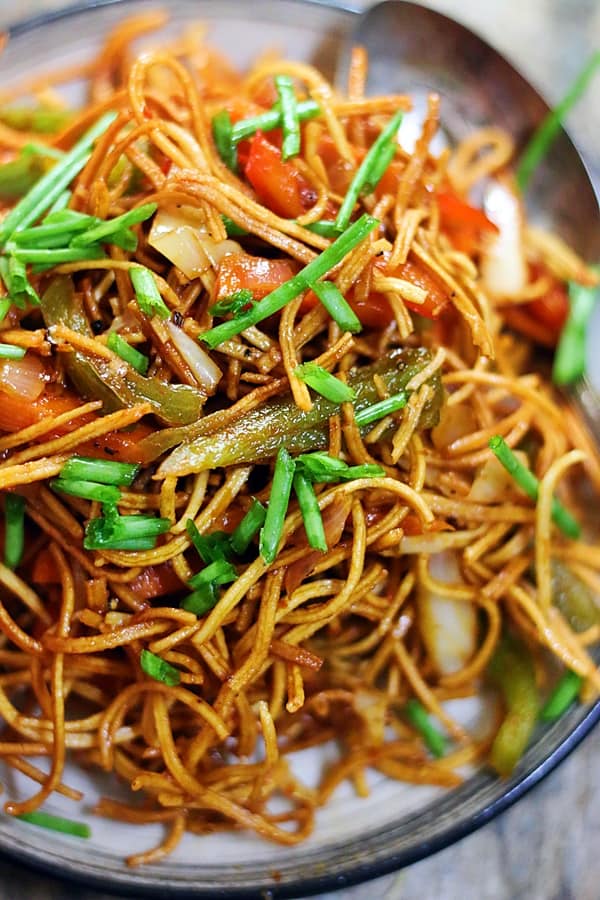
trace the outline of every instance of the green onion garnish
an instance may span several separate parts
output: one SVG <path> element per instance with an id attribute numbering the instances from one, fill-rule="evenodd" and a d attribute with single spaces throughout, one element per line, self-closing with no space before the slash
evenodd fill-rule
<path id="1" fill-rule="evenodd" d="M 351 401 L 355 398 L 355 393 L 348 385 L 319 365 L 313 362 L 306 362 L 294 368 L 294 375 L 322 396 L 334 403 L 341 403 Z"/>
<path id="2" fill-rule="evenodd" d="M 282 126 L 282 112 L 278 104 L 271 109 L 258 115 L 240 120 L 233 125 L 231 138 L 234 144 L 250 137 L 258 131 L 266 132 Z M 302 121 L 315 117 L 321 112 L 320 107 L 315 100 L 297 101 L 296 110 L 298 118 Z"/>
<path id="3" fill-rule="evenodd" d="M 404 390 L 390 397 L 376 403 L 356 413 L 355 418 L 356 424 L 361 428 L 404 408 L 408 400 L 408 394 Z"/>
<path id="4" fill-rule="evenodd" d="M 210 315 L 222 317 L 231 312 L 235 317 L 246 307 L 254 302 L 252 290 L 246 289 L 241 289 L 226 297 L 216 303 L 209 308 Z"/>
<path id="5" fill-rule="evenodd" d="M 237 151 L 236 143 L 233 138 L 233 127 L 229 113 L 225 110 L 222 110 L 212 118 L 212 130 L 214 142 L 220 157 L 231 171 L 236 172 L 238 168 Z"/>
<path id="6" fill-rule="evenodd" d="M 313 260 L 295 276 L 274 290 L 249 310 L 230 321 L 224 322 L 200 335 L 198 338 L 213 348 L 277 312 L 314 283 L 336 265 L 379 224 L 377 220 L 365 213 L 354 223 L 329 247 Z"/>
<path id="7" fill-rule="evenodd" d="M 103 249 L 97 245 L 91 245 L 85 248 L 73 247 L 66 247 L 51 249 L 41 249 L 15 246 L 10 252 L 13 258 L 22 262 L 35 264 L 39 266 L 50 267 L 60 264 L 91 259 L 100 259 L 105 257 Z"/>
<path id="8" fill-rule="evenodd" d="M 171 523 L 169 519 L 143 515 L 133 515 L 121 516 L 117 514 L 109 518 L 105 516 L 93 519 L 87 523 L 85 531 L 84 548 L 88 550 L 125 550 L 152 549 L 155 545 L 157 537 L 169 530 Z"/>
<path id="9" fill-rule="evenodd" d="M 111 332 L 108 337 L 106 346 L 110 349 L 142 375 L 145 375 L 149 366 L 149 358 L 132 346 L 118 334 L 115 332 Z"/>
<path id="10" fill-rule="evenodd" d="M 143 649 L 140 655 L 140 665 L 145 674 L 157 681 L 161 682 L 169 686 L 175 686 L 179 684 L 181 678 L 179 670 L 160 657 L 150 651 Z"/>
<path id="11" fill-rule="evenodd" d="M 248 235 L 248 231 L 242 227 L 238 225 L 229 217 L 225 215 L 222 215 L 221 218 L 225 227 L 228 237 L 239 237 Z"/>
<path id="12" fill-rule="evenodd" d="M 490 439 L 488 445 L 499 461 L 514 479 L 520 488 L 534 501 L 538 500 L 539 482 L 535 475 L 517 458 L 501 436 L 496 435 Z M 552 519 L 568 537 L 575 540 L 579 538 L 581 531 L 580 526 L 558 499 L 553 498 L 552 505 Z"/>
<path id="13" fill-rule="evenodd" d="M 404 709 L 406 716 L 415 729 L 420 733 L 427 747 L 434 756 L 438 758 L 443 757 L 446 751 L 447 741 L 443 734 L 435 728 L 426 710 L 418 699 L 412 698 L 407 703 Z"/>
<path id="14" fill-rule="evenodd" d="M 314 483 L 333 483 L 350 481 L 362 478 L 385 477 L 385 471 L 381 466 L 374 464 L 365 464 L 354 466 L 350 466 L 345 462 L 337 457 L 333 457 L 323 451 L 317 451 L 312 453 L 299 455 L 295 460 L 297 469 Z"/>
<path id="15" fill-rule="evenodd" d="M 29 281 L 26 271 L 25 263 L 11 255 L 8 259 L 8 262 L 2 268 L 2 275 L 11 298 L 18 306 L 24 306 L 27 301 L 35 305 L 39 305 L 40 299 L 37 293 Z M 5 263 L 4 258 L 1 263 Z"/>
<path id="16" fill-rule="evenodd" d="M 180 604 L 180 607 L 200 617 L 204 615 L 212 609 L 217 603 L 220 596 L 220 592 L 215 584 L 209 583 L 202 585 L 182 600 Z"/>
<path id="17" fill-rule="evenodd" d="M 153 273 L 147 268 L 141 266 L 137 266 L 129 269 L 130 278 L 136 294 L 138 304 L 143 313 L 149 316 L 157 315 L 164 320 L 169 317 L 170 313 L 159 292 Z"/>
<path id="18" fill-rule="evenodd" d="M 218 586 L 230 583 L 237 579 L 237 571 L 231 563 L 224 559 L 218 559 L 208 565 L 198 573 L 188 580 L 189 587 L 196 589 L 206 584 L 211 584 Z"/>
<path id="19" fill-rule="evenodd" d="M 69 835 L 86 839 L 91 837 L 91 830 L 89 825 L 62 817 L 57 816 L 38 810 L 36 811 L 15 816 L 18 819 L 33 825 Z"/>
<path id="20" fill-rule="evenodd" d="M 298 115 L 297 102 L 292 78 L 287 75 L 277 75 L 274 80 L 279 99 L 279 106 L 281 110 L 281 119 L 283 139 L 282 146 L 282 158 L 286 160 L 299 154 L 301 145 L 300 122 Z"/>
<path id="21" fill-rule="evenodd" d="M 61 470 L 60 475 L 61 479 L 77 481 L 81 480 L 110 485 L 131 486 L 140 469 L 140 464 L 126 463 L 108 460 L 77 456 L 72 456 L 65 464 Z"/>
<path id="22" fill-rule="evenodd" d="M 553 721 L 561 717 L 576 699 L 579 694 L 583 682 L 583 678 L 571 670 L 567 670 L 561 678 L 540 712 L 540 718 L 545 721 Z"/>
<path id="23" fill-rule="evenodd" d="M 11 298 L 6 296 L 0 298 L 0 322 L 2 322 L 5 318 L 12 305 Z"/>
<path id="24" fill-rule="evenodd" d="M 67 189 L 60 193 L 48 211 L 48 215 L 64 210 L 68 205 L 72 196 L 72 192 L 68 189 Z"/>
<path id="25" fill-rule="evenodd" d="M 314 292 L 331 317 L 343 331 L 348 331 L 351 333 L 358 333 L 363 329 L 360 321 L 338 288 L 333 282 L 325 281 L 314 282 L 312 286 Z"/>
<path id="26" fill-rule="evenodd" d="M 567 320 L 562 330 L 554 358 L 552 375 L 554 383 L 562 386 L 572 383 L 585 374 L 586 364 L 586 342 L 589 322 L 597 300 L 600 295 L 600 287 L 587 287 L 570 281 L 569 288 L 570 309 Z"/>
<path id="27" fill-rule="evenodd" d="M 25 356 L 26 350 L 23 348 L 10 344 L 0 343 L 0 358 L 9 359 L 21 359 Z"/>
<path id="28" fill-rule="evenodd" d="M 102 116 L 82 137 L 74 146 L 51 170 L 41 177 L 31 189 L 16 205 L 0 225 L 0 246 L 3 246 L 16 230 L 25 228 L 43 215 L 52 205 L 86 164 L 92 147 L 97 138 L 104 133 L 116 116 L 113 111 Z"/>
<path id="29" fill-rule="evenodd" d="M 111 236 L 115 234 L 145 221 L 153 215 L 157 208 L 157 203 L 147 203 L 112 219 L 104 221 L 77 237 L 73 241 L 73 246 L 88 246 L 91 244 L 102 242 L 110 242 Z"/>
<path id="30" fill-rule="evenodd" d="M 62 478 L 58 478 L 51 482 L 53 488 L 64 493 L 84 499 L 96 501 L 103 503 L 118 503 L 121 495 L 119 490 L 116 486 L 101 484 L 80 480 L 70 480 Z"/>
<path id="31" fill-rule="evenodd" d="M 308 541 L 310 547 L 325 552 L 328 548 L 321 513 L 316 495 L 310 479 L 306 477 L 302 471 L 297 470 L 293 479 L 293 485 L 298 501 Z"/>
<path id="32" fill-rule="evenodd" d="M 43 249 L 64 248 L 74 236 L 100 221 L 93 216 L 79 215 L 75 218 L 67 218 L 50 221 L 38 226 L 33 226 L 16 232 L 10 242 L 20 247 L 39 248 Z"/>
<path id="33" fill-rule="evenodd" d="M 241 555 L 245 553 L 249 546 L 252 540 L 264 523 L 266 515 L 266 509 L 258 500 L 254 498 L 248 511 L 231 535 L 230 540 L 231 547 L 236 554 Z"/>
<path id="34" fill-rule="evenodd" d="M 268 506 L 264 524 L 260 533 L 260 553 L 265 563 L 271 564 L 276 557 L 289 502 L 295 470 L 295 463 L 285 448 L 281 447 L 278 452 L 276 460 Z"/>
<path id="35" fill-rule="evenodd" d="M 15 569 L 20 564 L 24 549 L 24 533 L 25 499 L 20 494 L 6 493 L 4 499 L 5 530 L 4 563 L 9 569 Z"/>
<path id="36" fill-rule="evenodd" d="M 533 135 L 530 141 L 523 152 L 516 173 L 517 182 L 522 192 L 526 190 L 532 175 L 547 153 L 561 128 L 562 121 L 585 91 L 596 70 L 600 65 L 600 51 L 596 51 L 587 61 L 564 97 L 553 110 L 549 112 Z"/>
<path id="37" fill-rule="evenodd" d="M 352 212 L 360 194 L 365 193 L 372 193 L 394 156 L 397 146 L 396 136 L 402 120 L 403 114 L 399 110 L 392 118 L 368 151 L 350 185 L 336 217 L 335 224 L 340 229 L 347 228 Z"/>
<path id="38" fill-rule="evenodd" d="M 337 238 L 341 232 L 340 230 L 334 221 L 322 220 L 307 224 L 304 227 L 308 230 L 323 237 L 332 238 Z"/>
<path id="39" fill-rule="evenodd" d="M 186 520 L 186 530 L 189 537 L 203 562 L 207 565 L 218 560 L 228 559 L 230 555 L 230 550 L 229 535 L 222 531 L 213 532 L 207 535 L 202 535 L 192 519 Z"/>

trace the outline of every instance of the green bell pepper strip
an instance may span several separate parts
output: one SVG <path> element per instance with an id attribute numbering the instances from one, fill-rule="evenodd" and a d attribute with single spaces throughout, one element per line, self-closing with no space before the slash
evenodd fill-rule
<path id="1" fill-rule="evenodd" d="M 156 379 L 145 377 L 132 368 L 127 366 L 127 377 L 123 378 L 123 369 L 117 368 L 110 362 L 102 358 L 89 356 L 79 351 L 64 355 L 63 363 L 68 376 L 82 396 L 103 401 L 105 411 L 127 408 L 143 402 L 149 402 L 155 415 L 164 423 L 172 426 L 185 425 L 197 421 L 200 416 L 205 397 L 198 389 L 187 385 L 166 384 Z M 41 300 L 42 313 L 47 327 L 58 324 L 62 324 L 83 335 L 93 336 L 81 302 L 75 294 L 71 279 L 61 275 L 53 280 Z"/>
<path id="2" fill-rule="evenodd" d="M 317 396 L 310 411 L 299 410 L 289 393 L 265 403 L 224 428 L 220 426 L 221 412 L 214 413 L 187 429 L 174 429 L 150 436 L 140 442 L 139 447 L 145 458 L 154 458 L 177 444 L 181 444 L 161 466 L 160 476 L 202 471 L 206 469 L 269 460 L 276 456 L 280 447 L 285 447 L 291 453 L 300 453 L 328 448 L 328 419 L 339 411 L 339 405 Z M 355 394 L 354 409 L 359 411 L 372 405 L 379 397 L 373 377 L 380 374 L 390 393 L 394 394 L 403 389 L 413 376 L 422 370 L 432 358 L 428 350 L 422 349 L 393 350 L 378 363 L 350 371 L 347 382 Z M 429 382 L 434 388 L 433 396 L 424 409 L 419 424 L 422 429 L 432 427 L 438 420 L 443 398 L 443 389 L 438 375 L 433 375 Z"/>
<path id="3" fill-rule="evenodd" d="M 535 679 L 535 673 L 532 659 L 526 646 L 511 635 L 505 634 L 500 641 L 488 667 L 488 675 L 491 681 L 501 692 L 506 710 L 504 719 L 497 733 L 491 748 L 489 761 L 493 768 L 502 776 L 509 776 L 512 772 L 526 749 L 537 720 L 540 709 L 540 701 Z"/>

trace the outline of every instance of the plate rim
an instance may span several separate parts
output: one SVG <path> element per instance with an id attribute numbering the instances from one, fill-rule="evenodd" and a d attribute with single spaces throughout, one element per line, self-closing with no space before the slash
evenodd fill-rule
<path id="1" fill-rule="evenodd" d="M 116 871 L 113 875 L 80 874 L 71 870 L 63 870 L 57 862 L 39 854 L 38 850 L 20 846 L 0 845 L 0 859 L 23 865 L 36 872 L 70 884 L 111 891 L 114 895 L 123 897 L 218 898 L 225 900 L 270 900 L 313 896 L 370 881 L 392 873 L 438 853 L 480 829 L 512 806 L 546 778 L 572 753 L 600 722 L 600 699 L 588 707 L 578 723 L 548 754 L 529 770 L 508 784 L 505 791 L 481 809 L 464 817 L 432 838 L 416 846 L 397 851 L 392 850 L 384 857 L 372 863 L 350 863 L 339 872 L 305 876 L 279 884 L 265 880 L 264 886 L 207 889 L 170 885 L 164 882 L 137 884 L 122 879 Z M 36 29 L 97 9 L 138 4 L 145 0 L 78 0 L 64 7 L 35 14 L 10 24 L 5 30 L 9 39 L 18 38 Z M 346 0 L 286 0 L 299 5 L 332 8 L 356 17 L 361 11 Z M 598 188 L 585 158 L 579 154 L 597 198 Z M 507 57 L 486 40 L 503 59 Z M 539 97 L 547 105 L 542 93 L 534 88 Z M 461 22 L 463 29 L 478 34 Z M 563 129 L 576 148 L 568 130 Z"/>

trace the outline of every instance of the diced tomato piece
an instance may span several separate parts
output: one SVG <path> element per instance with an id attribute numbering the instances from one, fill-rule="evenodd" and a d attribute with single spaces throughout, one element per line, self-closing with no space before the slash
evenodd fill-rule
<path id="1" fill-rule="evenodd" d="M 301 215 L 315 203 L 317 195 L 313 187 L 293 163 L 282 160 L 280 150 L 266 139 L 262 133 L 257 132 L 251 140 L 249 153 L 245 168 L 245 174 L 261 202 L 278 215 L 287 218 L 295 218 Z"/>
<path id="2" fill-rule="evenodd" d="M 563 328 L 569 313 L 569 302 L 567 290 L 564 284 L 554 279 L 551 287 L 545 295 L 526 304 L 527 311 L 538 321 L 545 326 L 558 338 Z"/>
<path id="3" fill-rule="evenodd" d="M 297 264 L 288 259 L 269 259 L 241 253 L 227 255 L 222 258 L 218 269 L 216 285 L 216 299 L 222 299 L 240 290 L 247 289 L 251 291 L 255 299 L 260 299 L 294 276 L 298 270 Z"/>
<path id="4" fill-rule="evenodd" d="M 56 584 L 60 583 L 60 575 L 53 557 L 48 549 L 43 549 L 35 558 L 32 569 L 31 578 L 33 583 L 40 585 Z"/>
<path id="5" fill-rule="evenodd" d="M 467 203 L 452 191 L 447 189 L 437 193 L 437 199 L 440 215 L 440 228 L 446 234 L 456 249 L 469 255 L 473 255 L 480 247 L 482 236 L 485 232 L 498 232 L 497 226 L 486 217 L 483 211 Z"/>
<path id="6" fill-rule="evenodd" d="M 540 264 L 530 266 L 530 280 L 534 281 L 540 278 L 550 279 L 550 286 L 544 295 L 529 302 L 505 308 L 502 312 L 505 322 L 512 328 L 530 338 L 538 344 L 549 347 L 554 347 L 557 343 L 569 313 L 569 300 L 566 284 L 550 274 L 546 267 Z"/>
<path id="7" fill-rule="evenodd" d="M 405 300 L 406 307 L 425 318 L 436 319 L 450 300 L 448 290 L 441 280 L 431 271 L 409 256 L 407 260 L 393 272 L 393 276 L 407 281 L 427 292 L 427 296 L 423 304 L 413 303 Z"/>
<path id="8" fill-rule="evenodd" d="M 44 392 L 34 401 L 27 403 L 20 399 L 3 392 L 0 395 L 0 430 L 11 433 L 39 422 L 46 418 L 54 417 L 80 406 L 83 401 L 70 391 L 60 391 L 49 385 Z M 128 430 L 108 433 L 100 438 L 86 442 L 76 448 L 79 453 L 127 462 L 140 462 L 137 443 L 149 434 L 152 430 L 141 422 Z M 93 421 L 98 417 L 94 412 L 60 428 L 55 432 L 44 435 L 40 440 L 47 440 L 57 437 Z"/>
<path id="9" fill-rule="evenodd" d="M 155 566 L 151 566 L 144 569 L 127 585 L 141 600 L 147 600 L 167 595 L 185 587 L 169 563 L 165 563 Z"/>
<path id="10" fill-rule="evenodd" d="M 382 294 L 375 292 L 371 292 L 366 300 L 356 300 L 352 295 L 348 298 L 350 305 L 363 325 L 374 328 L 383 329 L 387 327 L 394 319 L 394 314 L 391 306 L 386 297 Z"/>

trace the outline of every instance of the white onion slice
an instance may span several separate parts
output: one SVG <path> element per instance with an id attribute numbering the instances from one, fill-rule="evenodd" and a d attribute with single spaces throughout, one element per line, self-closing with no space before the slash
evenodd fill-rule
<path id="1" fill-rule="evenodd" d="M 29 402 L 36 400 L 43 393 L 45 386 L 45 369 L 40 359 L 33 354 L 29 353 L 19 360 L 0 360 L 0 390 Z"/>
<path id="2" fill-rule="evenodd" d="M 500 297 L 509 297 L 518 295 L 524 291 L 528 281 L 528 273 L 524 250 L 524 226 L 521 202 L 513 189 L 506 182 L 497 180 L 486 191 L 484 202 L 485 215 L 498 227 L 499 234 L 486 234 L 483 240 L 481 264 L 481 270 L 484 286 L 490 294 Z"/>
<path id="3" fill-rule="evenodd" d="M 425 587 L 421 587 L 418 596 L 419 622 L 423 639 L 429 655 L 438 672 L 443 675 L 454 673 L 465 667 L 476 651 L 477 628 L 477 616 L 475 606 L 471 603 L 444 596 L 431 591 Z M 448 551 L 442 553 L 434 554 L 429 557 L 429 570 L 432 577 L 438 581 L 450 584 L 463 584 L 456 553 Z"/>
<path id="4" fill-rule="evenodd" d="M 190 280 L 200 276 L 210 268 L 215 268 L 225 254 L 242 252 L 241 246 L 233 240 L 215 241 L 204 231 L 199 230 L 198 211 L 188 207 L 182 207 L 175 209 L 160 209 L 154 217 L 148 243 L 182 271 Z"/>
<path id="5" fill-rule="evenodd" d="M 169 321 L 164 324 L 174 345 L 191 370 L 199 385 L 208 394 L 214 393 L 222 377 L 222 371 L 200 345 L 175 324 Z"/>
<path id="6" fill-rule="evenodd" d="M 468 497 L 471 501 L 484 504 L 508 502 L 515 494 L 516 483 L 513 478 L 502 465 L 494 455 L 484 463 L 479 469 L 472 484 Z M 526 454 L 521 451 L 516 451 L 514 455 L 528 468 L 529 464 Z"/>

